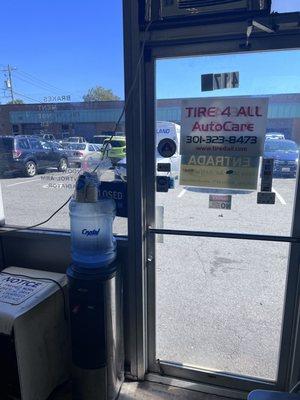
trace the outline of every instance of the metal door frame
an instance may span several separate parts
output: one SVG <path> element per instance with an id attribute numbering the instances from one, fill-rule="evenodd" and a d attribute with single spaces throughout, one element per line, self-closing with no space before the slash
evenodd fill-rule
<path id="1" fill-rule="evenodd" d="M 139 28 L 139 0 L 124 0 L 125 52 L 125 71 L 126 93 L 132 92 L 128 105 L 126 117 L 129 208 L 128 232 L 129 236 L 129 262 L 132 266 L 132 273 L 129 277 L 132 287 L 129 318 L 131 326 L 129 352 L 129 376 L 136 379 L 144 379 L 149 372 L 225 388 L 247 391 L 256 388 L 288 389 L 300 377 L 300 361 L 296 358 L 297 351 L 300 347 L 299 332 L 300 297 L 299 293 L 300 279 L 298 268 L 300 260 L 300 181 L 297 179 L 292 232 L 291 237 L 280 237 L 264 235 L 226 234 L 206 232 L 191 232 L 155 229 L 155 153 L 150 151 L 155 145 L 155 60 L 172 57 L 199 55 L 210 55 L 290 49 L 300 49 L 300 27 L 279 33 L 269 34 L 256 32 L 251 39 L 251 49 L 243 47 L 248 21 L 229 21 L 216 24 L 185 26 L 168 26 L 164 29 L 160 24 L 154 25 L 146 32 Z M 155 358 L 155 234 L 174 234 L 179 235 L 225 237 L 240 240 L 255 240 L 290 242 L 290 256 L 289 261 L 279 367 L 277 384 L 269 382 L 227 374 L 214 373 L 191 368 L 181 368 L 170 363 L 157 364 Z M 300 17 L 298 13 L 273 16 L 278 23 L 288 23 Z M 144 49 L 140 67 L 137 67 L 141 49 Z"/>

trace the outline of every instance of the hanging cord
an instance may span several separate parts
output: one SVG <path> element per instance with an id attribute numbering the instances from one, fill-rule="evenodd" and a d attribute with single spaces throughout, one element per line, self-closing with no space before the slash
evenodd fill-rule
<path id="1" fill-rule="evenodd" d="M 100 167 L 101 163 L 105 157 L 105 154 L 108 146 L 111 142 L 123 117 L 128 106 L 129 101 L 131 97 L 138 78 L 140 68 L 144 53 L 145 46 L 146 42 L 146 35 L 145 35 L 142 46 L 136 69 L 135 75 L 132 84 L 130 88 L 122 110 L 120 115 L 115 125 L 114 131 L 102 150 L 103 152 L 101 160 L 98 164 L 94 169 L 93 172 L 96 172 L 99 167 Z M 0 234 L 4 234 L 12 232 L 16 232 L 24 230 L 32 229 L 43 225 L 48 222 L 62 209 L 68 204 L 72 197 L 71 195 L 54 213 L 44 221 L 30 226 L 8 230 L 0 231 Z M 147 25 L 145 30 L 145 34 L 147 33 L 153 21 L 150 21 Z"/>
<path id="2" fill-rule="evenodd" d="M 141 50 L 137 65 L 135 75 L 132 84 L 130 88 L 121 113 L 115 125 L 114 131 L 113 132 L 109 139 L 106 143 L 102 151 L 103 151 L 102 157 L 100 163 L 94 168 L 93 172 L 96 172 L 100 165 L 101 165 L 101 161 L 105 158 L 105 154 L 108 146 L 111 142 L 123 117 L 127 109 L 129 101 L 131 97 L 137 81 L 141 64 L 143 58 L 146 41 L 146 35 L 143 41 Z M 152 23 L 152 21 L 150 21 L 147 25 L 145 30 L 145 34 L 147 33 Z"/>
<path id="3" fill-rule="evenodd" d="M 45 220 L 41 222 L 30 226 L 17 228 L 8 230 L 0 231 L 0 234 L 11 233 L 9 232 L 14 232 L 31 229 L 38 227 L 48 222 L 63 208 L 68 204 L 72 197 L 71 195 L 53 214 Z"/>

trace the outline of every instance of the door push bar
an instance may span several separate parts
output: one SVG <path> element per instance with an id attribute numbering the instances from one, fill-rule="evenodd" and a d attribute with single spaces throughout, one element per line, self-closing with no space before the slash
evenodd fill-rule
<path id="1" fill-rule="evenodd" d="M 170 235 L 185 236 L 200 237 L 223 238 L 231 239 L 250 240 L 260 241 L 277 242 L 296 243 L 300 243 L 300 238 L 291 236 L 281 236 L 269 235 L 253 234 L 237 233 L 219 232 L 197 231 L 186 230 L 166 229 L 154 228 L 150 226 L 147 231 L 152 234 Z"/>

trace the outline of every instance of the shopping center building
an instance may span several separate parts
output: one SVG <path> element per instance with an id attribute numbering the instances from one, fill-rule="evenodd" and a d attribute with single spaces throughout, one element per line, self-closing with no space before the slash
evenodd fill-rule
<path id="1" fill-rule="evenodd" d="M 115 129 L 115 124 L 121 113 L 124 103 L 121 101 L 101 101 L 97 102 L 59 103 L 0 105 L 0 135 L 15 134 L 27 134 L 52 133 L 59 139 L 66 135 L 74 135 L 83 136 L 90 140 L 96 134 L 103 134 L 111 132 Z M 300 94 L 287 94 L 283 95 L 269 95 L 268 123 L 267 128 L 267 132 L 279 132 L 285 134 L 286 138 L 290 138 L 300 144 Z M 182 99 L 162 99 L 157 101 L 157 120 L 176 122 L 180 124 L 181 118 L 181 107 Z M 118 132 L 124 132 L 124 117 L 117 129 Z"/>

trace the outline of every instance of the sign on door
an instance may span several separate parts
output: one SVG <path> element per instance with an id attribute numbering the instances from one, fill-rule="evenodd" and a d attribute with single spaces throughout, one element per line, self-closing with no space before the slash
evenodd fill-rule
<path id="1" fill-rule="evenodd" d="M 212 98 L 183 100 L 182 105 L 181 138 L 180 148 L 181 158 L 180 184 L 185 185 L 216 188 L 222 188 L 252 190 L 256 190 L 258 177 L 259 161 L 263 152 L 266 128 L 268 98 L 251 98 L 241 97 L 239 98 Z"/>

